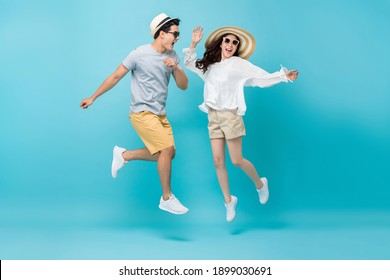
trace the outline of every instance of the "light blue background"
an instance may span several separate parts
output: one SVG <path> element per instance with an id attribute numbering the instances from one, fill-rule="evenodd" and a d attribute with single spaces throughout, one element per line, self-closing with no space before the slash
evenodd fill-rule
<path id="1" fill-rule="evenodd" d="M 390 142 L 390 80 L 389 76 L 390 52 L 390 1 L 286 1 L 245 0 L 239 1 L 123 1 L 50 1 L 0 0 L 0 259 L 389 259 L 390 207 L 389 170 Z M 161 191 L 155 163 L 131 162 L 122 169 L 118 178 L 113 180 L 110 174 L 112 146 L 117 145 L 132 149 L 143 146 L 128 120 L 130 77 L 126 76 L 116 87 L 97 100 L 88 110 L 80 110 L 79 102 L 89 96 L 135 47 L 153 41 L 149 34 L 149 24 L 152 18 L 162 12 L 181 19 L 180 30 L 182 35 L 175 48 L 178 53 L 190 44 L 192 28 L 202 25 L 206 34 L 223 25 L 235 25 L 249 30 L 257 40 L 257 49 L 249 61 L 271 72 L 279 70 L 280 64 L 300 71 L 299 81 L 292 84 L 281 84 L 268 89 L 246 88 L 247 113 L 245 117 L 247 135 L 244 139 L 244 155 L 255 164 L 261 174 L 269 178 L 271 197 L 267 206 L 259 205 L 253 186 L 243 172 L 227 161 L 232 193 L 239 197 L 236 220 L 230 224 L 226 223 L 223 201 L 216 179 L 207 132 L 207 117 L 197 107 L 202 101 L 202 81 L 188 70 L 189 89 L 183 93 L 171 82 L 167 110 L 174 130 L 177 152 L 173 165 L 172 183 L 174 192 L 191 211 L 185 216 L 174 216 L 157 209 Z"/>

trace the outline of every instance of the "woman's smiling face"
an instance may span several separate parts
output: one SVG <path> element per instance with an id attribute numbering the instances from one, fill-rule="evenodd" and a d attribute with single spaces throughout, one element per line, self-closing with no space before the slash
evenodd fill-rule
<path id="1" fill-rule="evenodd" d="M 229 35 L 224 36 L 222 42 L 220 46 L 222 50 L 221 52 L 222 58 L 222 60 L 228 59 L 234 55 L 238 48 L 239 42 L 238 38 L 235 35 L 231 34 L 227 34 Z"/>

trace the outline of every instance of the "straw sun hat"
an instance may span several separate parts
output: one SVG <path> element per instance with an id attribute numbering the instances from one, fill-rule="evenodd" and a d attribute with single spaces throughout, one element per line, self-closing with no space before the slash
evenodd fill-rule
<path id="1" fill-rule="evenodd" d="M 155 34 L 165 23 L 174 20 L 178 18 L 170 18 L 167 14 L 163 13 L 162 13 L 158 15 L 151 21 L 150 26 L 151 33 L 150 34 L 153 38 Z"/>
<path id="2" fill-rule="evenodd" d="M 220 37 L 221 35 L 226 34 L 232 34 L 237 36 L 240 42 L 239 50 L 238 52 L 238 56 L 244 59 L 248 59 L 253 53 L 255 49 L 256 45 L 256 42 L 254 37 L 247 31 L 241 28 L 232 26 L 225 26 L 215 30 L 210 34 L 206 40 L 205 45 L 206 47 L 212 42 Z"/>

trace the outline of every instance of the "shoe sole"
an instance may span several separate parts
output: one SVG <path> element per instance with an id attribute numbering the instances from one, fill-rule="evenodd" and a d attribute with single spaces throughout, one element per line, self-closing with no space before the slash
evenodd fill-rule
<path id="1" fill-rule="evenodd" d="M 111 169 L 111 174 L 114 179 L 116 179 L 118 175 L 118 171 L 121 167 L 118 169 L 117 170 L 115 174 L 114 171 L 114 164 L 116 161 L 116 153 L 119 148 L 118 146 L 115 146 L 113 150 L 113 157 Z"/>
<path id="2" fill-rule="evenodd" d="M 166 208 L 163 206 L 159 205 L 159 208 L 164 211 L 174 214 L 179 215 L 185 214 L 189 211 L 188 209 L 184 212 L 180 212 L 174 211 L 168 208 Z"/>
<path id="3" fill-rule="evenodd" d="M 113 150 L 113 156 L 111 168 L 111 174 L 114 179 L 117 177 L 117 172 L 115 175 L 114 172 L 114 165 L 115 159 L 116 145 Z"/>

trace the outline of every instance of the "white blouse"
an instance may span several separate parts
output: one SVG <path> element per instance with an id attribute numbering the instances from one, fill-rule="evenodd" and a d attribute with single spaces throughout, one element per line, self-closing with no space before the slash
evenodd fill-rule
<path id="1" fill-rule="evenodd" d="M 260 68 L 252 64 L 248 61 L 239 57 L 235 56 L 210 65 L 205 73 L 195 66 L 196 58 L 196 50 L 188 48 L 182 50 L 185 55 L 184 64 L 190 70 L 198 74 L 204 81 L 204 102 L 198 107 L 204 112 L 208 113 L 207 106 L 216 110 L 237 109 L 238 115 L 245 115 L 246 107 L 244 96 L 244 86 L 263 87 L 269 87 L 282 82 L 287 82 L 290 80 L 286 77 L 287 69 L 281 66 L 281 70 L 271 74 Z"/>

